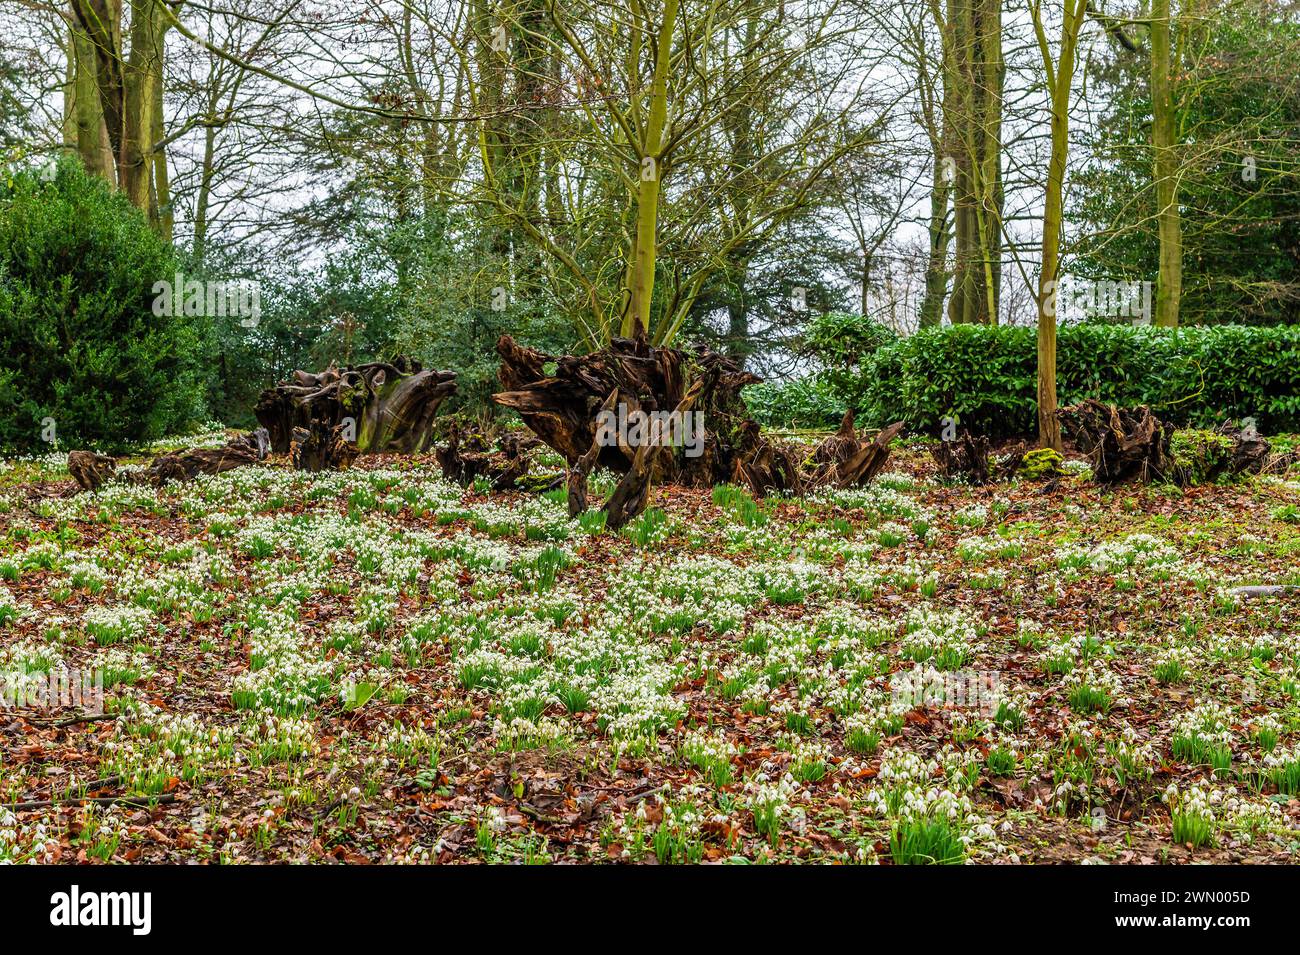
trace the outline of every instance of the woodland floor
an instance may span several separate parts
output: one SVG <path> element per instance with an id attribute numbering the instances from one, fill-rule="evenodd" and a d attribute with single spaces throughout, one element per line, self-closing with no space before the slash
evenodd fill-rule
<path id="1" fill-rule="evenodd" d="M 78 497 L 56 460 L 0 464 L 0 666 L 11 692 L 63 667 L 105 675 L 108 718 L 70 722 L 81 711 L 6 704 L 0 719 L 0 861 L 239 862 L 907 861 L 929 856 L 978 862 L 1295 862 L 1300 848 L 1300 593 L 1251 599 L 1228 592 L 1236 584 L 1300 583 L 1300 480 L 1259 479 L 1229 487 L 1099 489 L 1084 476 L 979 489 L 938 484 L 925 454 L 910 447 L 870 489 L 756 503 L 739 491 L 654 490 L 651 511 L 618 536 L 567 519 L 562 498 L 468 492 L 442 481 L 431 459 L 363 458 L 351 472 L 307 476 L 277 462 L 161 490 L 116 486 Z"/>

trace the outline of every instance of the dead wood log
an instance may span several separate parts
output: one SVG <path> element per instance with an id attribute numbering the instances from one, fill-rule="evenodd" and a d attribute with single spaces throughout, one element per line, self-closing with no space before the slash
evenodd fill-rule
<path id="1" fill-rule="evenodd" d="M 1270 443 L 1253 428 L 1241 429 L 1236 422 L 1228 420 L 1215 429 L 1215 434 L 1230 441 L 1231 445 L 1204 477 L 1206 481 L 1213 481 L 1222 476 L 1234 476 L 1262 473 L 1274 455 Z"/>
<path id="2" fill-rule="evenodd" d="M 1234 595 L 1250 598 L 1272 596 L 1278 596 L 1296 592 L 1300 592 L 1300 585 L 1293 585 L 1281 584 L 1279 585 L 1264 585 L 1242 586 L 1230 588 L 1228 592 Z"/>
<path id="3" fill-rule="evenodd" d="M 213 449 L 197 448 L 162 455 L 154 459 L 144 471 L 144 478 L 153 485 L 161 486 L 172 481 L 189 481 L 199 474 L 215 475 L 264 460 L 269 452 L 269 436 L 264 429 L 259 428 L 254 432 L 246 433 L 230 440 L 224 447 Z"/>
<path id="4" fill-rule="evenodd" d="M 290 460 L 294 469 L 310 472 L 319 472 L 325 470 L 346 470 L 360 453 L 356 444 L 348 438 L 352 430 L 346 423 L 330 426 L 319 420 L 314 420 L 309 428 L 294 427 L 291 437 L 289 451 Z"/>
<path id="5" fill-rule="evenodd" d="M 593 437 L 590 447 L 568 467 L 566 475 L 566 496 L 569 518 L 576 518 L 588 510 L 588 479 L 599 457 L 602 445 L 597 437 Z M 610 394 L 599 410 L 600 414 L 611 412 L 617 404 L 619 393 L 616 388 Z"/>
<path id="6" fill-rule="evenodd" d="M 459 423 L 453 422 L 446 428 L 447 444 L 434 450 L 435 457 L 447 479 L 466 487 L 472 484 L 480 477 L 485 477 L 492 482 L 492 489 L 498 491 L 522 489 L 530 467 L 528 452 L 540 443 L 534 438 L 527 438 L 517 433 L 506 433 L 496 442 L 500 450 L 493 452 L 491 439 L 482 431 L 462 428 Z"/>
<path id="7" fill-rule="evenodd" d="M 1173 480 L 1176 469 L 1169 449 L 1174 427 L 1162 422 L 1144 405 L 1124 410 L 1093 399 L 1086 399 L 1078 404 L 1059 410 L 1058 414 L 1067 435 L 1088 459 L 1095 480 L 1103 484 L 1115 484 L 1133 480 L 1148 482 L 1155 480 Z"/>
<path id="8" fill-rule="evenodd" d="M 889 444 L 903 429 L 904 423 L 899 421 L 883 429 L 869 442 L 861 442 L 856 450 L 834 468 L 831 480 L 821 483 L 831 483 L 840 488 L 858 487 L 868 484 L 884 469 L 890 455 Z"/>
<path id="9" fill-rule="evenodd" d="M 754 420 L 747 420 L 738 427 L 737 453 L 735 457 L 729 483 L 749 488 L 758 497 L 774 491 L 784 491 L 799 495 L 807 488 L 808 480 L 802 470 L 809 457 L 807 450 L 795 444 L 774 442 L 762 434 L 760 426 Z"/>
<path id="10" fill-rule="evenodd" d="M 443 446 L 435 449 L 435 457 L 447 479 L 463 486 L 468 486 L 481 471 L 484 453 L 487 449 L 487 441 L 475 433 L 465 434 L 457 423 L 453 422 L 447 429 L 447 443 Z"/>
<path id="11" fill-rule="evenodd" d="M 1253 428 L 1242 429 L 1236 422 L 1228 420 L 1212 431 L 1181 430 L 1176 433 L 1173 444 L 1177 463 L 1176 481 L 1182 485 L 1214 483 L 1222 478 L 1231 478 L 1249 474 L 1284 473 L 1297 459 L 1296 452 L 1282 453 L 1274 452 L 1270 443 Z"/>
<path id="12" fill-rule="evenodd" d="M 554 357 L 518 344 L 505 335 L 496 344 L 502 362 L 499 376 L 505 391 L 492 396 L 495 402 L 518 412 L 528 427 L 572 467 L 591 447 L 597 436 L 599 411 L 616 391 L 619 396 L 616 409 L 621 423 L 676 409 L 696 379 L 707 382 L 694 407 L 703 423 L 700 434 L 689 434 L 690 441 L 656 457 L 657 479 L 690 486 L 707 487 L 730 479 L 739 447 L 740 428 L 750 418 L 740 392 L 743 387 L 761 380 L 724 356 L 705 349 L 692 352 L 653 346 L 642 340 L 614 338 L 608 346 L 588 355 Z M 638 442 L 603 441 L 596 463 L 622 475 L 631 468 Z"/>
<path id="13" fill-rule="evenodd" d="M 231 438 L 222 448 L 196 448 L 157 455 L 145 468 L 133 468 L 116 471 L 116 459 L 86 451 L 73 451 L 68 454 L 69 471 L 83 490 L 96 491 L 107 481 L 115 478 L 126 483 L 147 484 L 159 487 L 171 482 L 192 480 L 198 474 L 214 475 L 264 460 L 269 452 L 270 440 L 264 428 Z"/>
<path id="14" fill-rule="evenodd" d="M 585 477 L 598 464 L 624 476 L 634 469 L 647 436 L 624 434 L 624 424 L 644 416 L 674 416 L 674 426 L 689 432 L 657 454 L 641 456 L 654 473 L 637 475 L 630 487 L 653 481 L 705 488 L 725 482 L 746 486 L 759 495 L 774 491 L 798 493 L 816 485 L 855 486 L 871 481 L 888 460 L 888 442 L 903 429 L 900 422 L 870 440 L 857 436 L 849 413 L 837 433 L 810 454 L 806 447 L 770 440 L 748 414 L 740 389 L 760 380 L 724 356 L 703 349 L 692 352 L 652 346 L 642 339 L 613 339 L 608 346 L 585 356 L 552 357 L 502 336 L 496 347 L 501 358 L 500 380 L 506 390 L 493 396 L 495 402 L 518 412 L 528 427 L 567 462 L 575 507 L 585 505 Z M 601 434 L 602 412 L 617 413 L 616 440 Z M 689 404 L 691 421 L 681 419 L 684 398 L 699 383 L 698 397 Z"/>
<path id="15" fill-rule="evenodd" d="M 82 490 L 96 491 L 106 482 L 112 480 L 116 472 L 116 460 L 109 456 L 82 450 L 75 450 L 68 453 L 67 466 L 70 473 Z"/>
<path id="16" fill-rule="evenodd" d="M 264 429 L 259 428 L 254 432 L 246 433 L 230 440 L 224 447 L 213 449 L 193 449 L 161 455 L 153 460 L 145 470 L 144 477 L 152 485 L 161 486 L 172 481 L 189 481 L 199 474 L 215 475 L 264 460 L 269 452 L 269 437 Z"/>
<path id="17" fill-rule="evenodd" d="M 290 379 L 262 392 L 255 407 L 256 418 L 269 432 L 272 449 L 278 453 L 288 453 L 296 427 L 322 439 L 340 425 L 347 425 L 345 440 L 356 445 L 359 453 L 418 453 L 427 450 L 432 442 L 432 423 L 440 404 L 456 390 L 455 373 L 422 368 L 417 360 L 400 356 L 392 362 L 375 362 L 339 369 L 332 365 L 318 374 L 297 370 Z"/>
<path id="18" fill-rule="evenodd" d="M 502 491 L 517 488 L 528 473 L 530 461 L 526 451 L 537 444 L 536 439 L 527 439 L 518 434 L 506 434 L 499 442 L 501 452 L 490 461 L 487 473 L 493 483 L 493 490 Z"/>
<path id="19" fill-rule="evenodd" d="M 612 530 L 618 530 L 644 511 L 648 502 L 651 481 L 655 472 L 656 460 L 664 454 L 667 444 L 661 441 L 645 441 L 637 448 L 631 466 L 601 507 L 606 514 L 606 527 Z M 673 412 L 680 417 L 689 413 L 705 391 L 714 385 L 710 380 L 716 372 L 710 372 L 695 380 Z"/>
<path id="20" fill-rule="evenodd" d="M 982 435 L 976 436 L 963 429 L 953 441 L 942 441 L 931 449 L 931 453 L 943 477 L 952 480 L 960 480 L 972 485 L 981 486 L 990 483 L 992 476 L 990 464 L 989 439 Z"/>

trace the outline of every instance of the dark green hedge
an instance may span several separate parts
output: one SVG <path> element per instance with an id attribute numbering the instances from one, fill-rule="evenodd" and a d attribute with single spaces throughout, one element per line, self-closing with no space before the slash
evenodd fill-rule
<path id="1" fill-rule="evenodd" d="M 1058 336 L 1058 402 L 1063 406 L 1089 396 L 1122 405 L 1149 404 L 1163 417 L 1180 424 L 1211 425 L 1227 418 L 1255 417 L 1260 431 L 1300 431 L 1300 327 L 1217 326 L 1174 330 L 1116 325 L 1062 326 Z M 962 325 L 924 331 L 879 348 L 853 368 L 832 370 L 830 377 L 846 403 L 858 410 L 863 425 L 903 420 L 913 429 L 935 433 L 943 416 L 955 413 L 963 426 L 995 436 L 1027 435 L 1036 431 L 1036 331 L 1031 328 Z"/>

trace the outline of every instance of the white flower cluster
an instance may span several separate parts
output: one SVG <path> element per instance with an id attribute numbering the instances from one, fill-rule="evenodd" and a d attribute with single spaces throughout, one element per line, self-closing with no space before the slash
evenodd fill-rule
<path id="1" fill-rule="evenodd" d="M 1148 534 L 1138 533 L 1129 535 L 1120 540 L 1105 541 L 1090 548 L 1068 545 L 1058 548 L 1055 553 L 1055 559 L 1060 567 L 1092 570 L 1099 573 L 1117 574 L 1134 570 L 1146 571 L 1151 576 L 1166 576 L 1175 571 L 1190 572 L 1194 569 L 1170 543 Z"/>
<path id="2" fill-rule="evenodd" d="M 7 587 L 0 583 L 0 628 L 15 621 L 24 614 L 23 606 Z"/>
<path id="3" fill-rule="evenodd" d="M 689 762 L 698 765 L 706 765 L 712 762 L 728 761 L 739 753 L 738 748 L 728 740 L 724 731 L 718 729 L 711 732 L 701 728 L 688 732 L 680 745 L 682 754 Z"/>
<path id="4" fill-rule="evenodd" d="M 1195 782 L 1186 789 L 1181 789 L 1176 782 L 1171 782 L 1160 798 L 1170 807 L 1171 812 L 1185 817 L 1189 819 L 1203 822 L 1213 828 L 1218 822 L 1217 808 L 1223 803 L 1223 792 Z"/>
<path id="5" fill-rule="evenodd" d="M 760 772 L 747 782 L 745 788 L 745 799 L 751 810 L 756 813 L 766 813 L 777 819 L 789 816 L 793 810 L 792 803 L 800 793 L 800 789 L 791 775 L 787 773 L 774 783 L 769 780 L 766 773 Z"/>
<path id="6" fill-rule="evenodd" d="M 143 607 L 127 605 L 115 606 L 91 606 L 84 611 L 82 618 L 83 628 L 102 645 L 125 641 L 133 641 L 141 639 L 154 618 L 153 612 Z"/>
<path id="7" fill-rule="evenodd" d="M 1234 736 L 1231 727 L 1233 720 L 1232 710 L 1218 701 L 1208 701 L 1175 719 L 1171 728 L 1171 737 L 1175 739 L 1179 738 L 1194 739 L 1208 743 L 1226 746 L 1231 744 Z"/>
<path id="8" fill-rule="evenodd" d="M 900 646 L 904 653 L 919 663 L 934 658 L 941 669 L 952 669 L 958 666 L 973 653 L 977 638 L 975 625 L 965 613 L 959 610 L 936 609 L 925 604 L 910 609 L 904 620 L 904 633 Z"/>
<path id="9" fill-rule="evenodd" d="M 20 822 L 14 812 L 0 806 L 0 865 L 20 863 L 52 863 L 55 859 L 59 844 L 58 836 L 48 830 L 45 821 L 38 819 L 25 823 Z"/>
<path id="10" fill-rule="evenodd" d="M 296 621 L 281 608 L 261 608 L 248 616 L 250 655 L 250 670 L 236 675 L 232 681 L 232 697 L 237 707 L 248 709 L 267 707 L 282 715 L 300 713 L 328 695 L 335 666 L 321 657 L 319 648 L 300 632 Z"/>

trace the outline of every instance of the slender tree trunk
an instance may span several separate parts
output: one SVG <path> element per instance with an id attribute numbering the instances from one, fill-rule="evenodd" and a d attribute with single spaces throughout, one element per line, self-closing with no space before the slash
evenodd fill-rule
<path id="1" fill-rule="evenodd" d="M 999 218 L 1001 214 L 1000 138 L 1004 65 L 1001 50 L 1001 0 L 948 0 L 949 40 L 945 53 L 951 60 L 951 80 L 946 91 L 945 121 L 952 127 L 955 255 L 952 296 L 948 314 L 954 323 L 996 323 L 1001 249 Z"/>
<path id="2" fill-rule="evenodd" d="M 948 285 L 947 256 L 951 235 L 951 223 L 948 215 L 949 197 L 951 186 L 948 181 L 943 155 L 935 154 L 934 177 L 930 197 L 930 209 L 928 229 L 929 251 L 925 274 L 925 290 L 919 314 L 919 324 L 921 328 L 936 327 L 940 324 Z"/>
<path id="3" fill-rule="evenodd" d="M 1070 95 L 1074 76 L 1077 43 L 1089 0 L 1067 0 L 1062 28 L 1060 50 L 1054 71 L 1048 54 L 1041 23 L 1037 23 L 1046 68 L 1051 79 L 1049 86 L 1051 97 L 1051 147 L 1044 203 L 1041 265 L 1038 286 L 1038 414 L 1039 442 L 1042 447 L 1062 450 L 1060 424 L 1057 415 L 1056 362 L 1057 330 L 1055 303 L 1059 269 L 1064 186 L 1068 145 Z"/>
<path id="4" fill-rule="evenodd" d="M 160 69 L 154 78 L 156 107 L 153 116 L 153 132 L 151 139 L 153 146 L 153 184 L 154 206 L 157 210 L 158 233 L 167 243 L 172 241 L 174 230 L 174 211 L 165 148 L 159 146 L 165 136 L 163 102 L 163 77 Z"/>
<path id="5" fill-rule="evenodd" d="M 1161 326 L 1174 327 L 1178 326 L 1182 279 L 1182 240 L 1177 181 L 1177 159 L 1175 151 L 1175 110 L 1172 91 L 1171 34 L 1171 0 L 1153 0 L 1150 28 L 1151 44 L 1151 74 L 1153 162 L 1158 210 L 1159 266 L 1157 281 L 1155 323 Z"/>
<path id="6" fill-rule="evenodd" d="M 622 333 L 626 338 L 645 334 L 649 329 L 656 266 L 658 206 L 661 180 L 663 175 L 662 162 L 663 140 L 667 122 L 667 87 L 673 36 L 680 0 L 665 0 L 663 17 L 657 37 L 656 58 L 650 94 L 650 101 L 643 141 L 639 153 L 641 164 L 638 174 L 635 241 L 628 286 L 631 302 L 622 322 Z"/>
<path id="7" fill-rule="evenodd" d="M 161 79 L 165 26 L 158 0 L 130 0 L 131 10 L 130 49 L 123 68 L 124 86 L 124 107 L 122 121 L 122 138 L 119 150 L 119 186 L 135 206 L 149 213 L 151 223 L 157 231 L 160 227 L 157 206 L 150 201 L 154 176 L 154 154 L 155 112 L 160 111 Z"/>
<path id="8" fill-rule="evenodd" d="M 204 145 L 203 158 L 199 172 L 199 184 L 195 200 L 193 253 L 196 263 L 202 264 L 207 254 L 207 240 L 208 218 L 212 184 L 215 173 L 215 142 L 217 131 L 215 123 L 209 123 L 204 130 Z M 215 108 L 210 113 L 210 118 L 215 119 Z"/>
<path id="9" fill-rule="evenodd" d="M 925 288 L 918 316 L 919 328 L 937 327 L 941 324 L 950 275 L 948 269 L 947 258 L 952 238 L 953 224 L 949 211 L 955 172 L 955 131 L 952 107 L 956 80 L 954 72 L 954 39 L 951 23 L 953 4 L 949 2 L 946 20 L 938 3 L 934 0 L 930 9 L 941 38 L 938 102 L 932 81 L 925 76 L 923 65 L 918 79 L 927 130 L 933 152 L 933 169 L 928 226 L 929 247 L 924 280 Z"/>
<path id="10" fill-rule="evenodd" d="M 1002 0 L 981 0 L 980 19 L 983 106 L 980 119 L 980 213 L 984 295 L 983 310 L 988 324 L 998 324 L 1001 274 L 1003 183 L 1001 171 L 1002 147 L 1001 138 L 1005 66 L 1002 49 Z"/>

